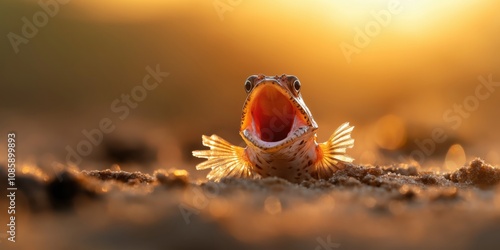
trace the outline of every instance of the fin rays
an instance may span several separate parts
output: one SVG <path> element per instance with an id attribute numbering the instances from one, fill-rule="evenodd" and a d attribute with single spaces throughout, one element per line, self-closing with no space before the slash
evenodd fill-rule
<path id="1" fill-rule="evenodd" d="M 259 178 L 260 176 L 252 170 L 252 167 L 246 158 L 244 148 L 232 145 L 228 142 L 217 135 L 208 136 L 202 135 L 202 141 L 203 145 L 209 147 L 211 150 L 197 150 L 192 152 L 195 157 L 208 159 L 206 161 L 201 163 L 196 166 L 196 170 L 202 170 L 210 168 L 212 169 L 207 176 L 208 180 L 218 181 L 225 177 L 250 178 Z"/>
<path id="2" fill-rule="evenodd" d="M 351 138 L 351 133 L 355 127 L 349 125 L 349 123 L 345 123 L 338 127 L 332 135 L 329 140 L 323 143 L 319 144 L 319 149 L 322 154 L 322 158 L 315 164 L 315 168 L 314 170 L 316 177 L 322 179 L 331 177 L 334 172 L 344 167 L 342 163 L 351 163 L 354 159 L 346 155 L 345 154 L 347 149 L 353 147 L 354 143 L 354 139 Z"/>

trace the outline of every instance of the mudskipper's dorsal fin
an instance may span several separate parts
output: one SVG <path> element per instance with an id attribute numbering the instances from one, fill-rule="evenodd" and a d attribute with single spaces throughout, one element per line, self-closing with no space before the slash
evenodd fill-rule
<path id="1" fill-rule="evenodd" d="M 192 152 L 194 157 L 205 158 L 208 160 L 195 166 L 197 170 L 202 170 L 210 168 L 213 170 L 207 175 L 208 180 L 218 181 L 222 178 L 226 177 L 249 178 L 261 178 L 258 174 L 252 170 L 252 166 L 248 160 L 244 148 L 232 145 L 217 135 L 208 136 L 202 135 L 202 142 L 204 146 L 210 147 L 210 150 L 197 150 Z"/>
<path id="2" fill-rule="evenodd" d="M 323 143 L 319 144 L 318 151 L 318 160 L 313 167 L 312 176 L 321 179 L 326 179 L 331 177 L 333 173 L 340 169 L 344 167 L 344 163 L 351 163 L 354 159 L 346 155 L 345 156 L 347 148 L 352 148 L 354 144 L 354 139 L 351 138 L 351 133 L 355 127 L 349 125 L 349 123 L 344 123 L 333 133 L 329 140 Z"/>

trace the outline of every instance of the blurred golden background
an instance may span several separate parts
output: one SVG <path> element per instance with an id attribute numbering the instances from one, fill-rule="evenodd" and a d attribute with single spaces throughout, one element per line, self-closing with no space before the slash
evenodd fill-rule
<path id="1" fill-rule="evenodd" d="M 103 169 L 117 163 L 132 169 L 167 167 L 185 168 L 200 177 L 207 173 L 195 173 L 194 166 L 199 160 L 191 158 L 191 150 L 202 148 L 200 135 L 215 133 L 238 145 L 243 145 L 238 133 L 242 105 L 246 95 L 243 89 L 244 80 L 251 74 L 292 74 L 298 76 L 303 85 L 302 94 L 320 127 L 318 135 L 320 141 L 326 140 L 336 127 L 347 120 L 356 126 L 353 136 L 357 142 L 349 153 L 361 164 L 387 164 L 416 161 L 427 167 L 445 171 L 451 170 L 478 155 L 493 164 L 499 164 L 500 120 L 498 114 L 500 82 L 500 4 L 496 1 L 481 0 L 443 1 L 338 1 L 256 1 L 107 0 L 65 1 L 5 0 L 0 3 L 2 43 L 0 61 L 0 138 L 5 141 L 7 132 L 16 131 L 19 164 L 36 164 L 48 169 L 65 164 L 69 147 L 76 150 L 81 140 L 88 140 L 81 131 L 98 129 L 101 119 L 110 119 L 116 129 L 104 137 L 79 164 L 80 168 Z M 148 67 L 154 68 L 170 74 L 122 119 L 111 107 L 113 102 L 128 94 L 142 82 Z M 7 142 L 1 142 L 0 152 L 5 152 Z M 37 31 L 26 28 L 26 19 Z M 5 162 L 6 154 L 0 154 L 0 162 Z"/>

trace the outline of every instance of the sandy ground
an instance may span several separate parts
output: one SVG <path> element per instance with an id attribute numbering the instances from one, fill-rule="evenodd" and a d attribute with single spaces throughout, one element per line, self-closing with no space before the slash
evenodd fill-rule
<path id="1" fill-rule="evenodd" d="M 268 178 L 260 180 L 226 179 L 219 183 L 207 182 L 193 182 L 185 170 L 157 170 L 152 174 L 124 172 L 117 167 L 111 170 L 95 171 L 68 169 L 51 178 L 36 168 L 25 169 L 17 177 L 18 192 L 16 198 L 16 244 L 1 238 L 0 249 L 317 249 L 498 249 L 500 242 L 500 170 L 477 159 L 453 173 L 437 173 L 421 171 L 417 166 L 402 165 L 385 167 L 350 165 L 335 174 L 331 179 L 293 184 L 279 178 Z M 0 173 L 2 179 L 8 178 L 3 166 Z M 8 207 L 3 198 L 0 207 Z"/>
<path id="2" fill-rule="evenodd" d="M 400 1 L 402 13 L 386 16 L 389 0 L 363 1 L 274 1 L 170 1 L 96 0 L 77 1 L 43 0 L 1 0 L 0 5 L 0 34 L 4 35 L 0 50 L 0 249 L 312 249 L 500 249 L 500 169 L 500 116 L 496 115 L 500 104 L 500 1 L 482 0 L 446 1 Z M 217 134 L 235 145 L 245 146 L 238 133 L 246 93 L 242 87 L 248 75 L 261 74 L 294 74 L 301 80 L 304 100 L 318 124 L 318 143 L 325 141 L 338 126 L 347 121 L 356 127 L 353 133 L 357 145 L 347 152 L 357 161 L 330 179 L 293 184 L 274 178 L 259 180 L 225 180 L 220 183 L 205 182 L 206 171 L 194 171 L 201 159 L 194 159 L 191 151 L 203 149 L 201 135 Z M 16 244 L 7 240 L 8 209 L 6 135 L 12 132 L 17 134 Z M 169 74 L 142 97 L 135 97 L 152 68 Z M 214 6 L 216 2 L 234 5 L 221 16 Z M 357 52 L 347 56 L 342 48 L 346 44 L 355 46 Z M 86 144 L 91 147 L 77 159 L 74 151 Z M 101 128 L 102 121 L 112 121 L 113 132 Z M 72 157 L 80 169 L 64 169 L 64 164 L 72 162 Z M 11 33 L 23 37 L 18 45 L 12 44 Z M 476 161 L 459 167 L 479 156 L 487 162 Z M 376 33 L 363 38 L 367 28 Z M 411 160 L 419 162 L 420 166 L 405 164 Z M 380 23 L 380 18 L 390 18 L 390 23 Z M 57 13 L 45 14 L 48 8 Z"/>

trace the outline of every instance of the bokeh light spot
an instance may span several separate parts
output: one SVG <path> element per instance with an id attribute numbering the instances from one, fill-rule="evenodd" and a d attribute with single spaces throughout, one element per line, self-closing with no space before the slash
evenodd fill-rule
<path id="1" fill-rule="evenodd" d="M 453 144 L 449 149 L 446 155 L 445 162 L 445 169 L 451 171 L 453 171 L 460 167 L 464 165 L 466 158 L 465 152 L 462 146 L 458 144 Z"/>

